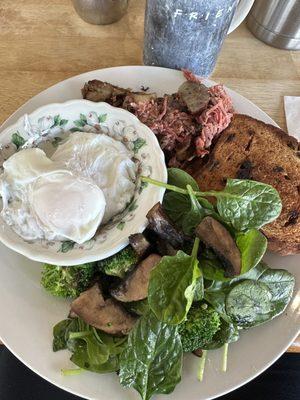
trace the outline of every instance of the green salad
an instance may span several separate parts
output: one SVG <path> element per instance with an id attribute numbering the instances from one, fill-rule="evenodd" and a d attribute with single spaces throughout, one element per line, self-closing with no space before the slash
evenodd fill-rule
<path id="1" fill-rule="evenodd" d="M 155 394 L 172 392 L 181 379 L 184 353 L 193 353 L 199 357 L 199 369 L 195 372 L 201 382 L 205 373 L 205 360 L 207 352 L 223 347 L 223 355 L 220 360 L 220 368 L 225 372 L 227 368 L 227 359 L 230 355 L 230 343 L 237 341 L 242 331 L 269 321 L 283 312 L 291 299 L 294 285 L 294 277 L 285 269 L 271 269 L 262 260 L 267 248 L 267 241 L 260 228 L 276 219 L 281 211 L 281 200 L 276 190 L 271 186 L 251 180 L 228 179 L 223 191 L 201 192 L 195 180 L 183 170 L 172 168 L 168 170 L 168 184 L 143 177 L 143 182 L 167 188 L 162 204 L 156 204 L 147 214 L 149 224 L 145 232 L 131 235 L 128 246 L 117 254 L 105 260 L 78 266 L 68 267 L 45 265 L 42 274 L 41 285 L 53 295 L 72 299 L 70 315 L 53 328 L 53 351 L 68 349 L 75 369 L 61 369 L 64 375 L 81 373 L 86 370 L 98 373 L 117 373 L 122 386 L 136 389 L 143 400 L 148 400 Z"/>

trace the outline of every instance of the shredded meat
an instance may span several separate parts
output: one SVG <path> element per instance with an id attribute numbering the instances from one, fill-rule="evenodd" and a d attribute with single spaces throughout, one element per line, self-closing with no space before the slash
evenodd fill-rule
<path id="1" fill-rule="evenodd" d="M 216 85 L 204 90 L 201 83 L 201 79 L 197 78 L 193 73 L 187 70 L 182 70 L 185 79 L 201 85 L 202 93 L 196 84 L 188 86 L 174 94 L 158 98 L 155 93 L 133 92 L 128 89 L 124 89 L 96 80 L 87 82 L 82 91 L 83 97 L 93 101 L 105 101 L 115 106 L 124 108 L 133 113 L 157 135 L 161 147 L 165 153 L 168 165 L 176 167 L 183 167 L 195 157 L 202 157 L 207 154 L 214 138 L 218 136 L 229 124 L 234 113 L 232 102 L 222 85 Z M 201 106 L 197 103 L 202 100 Z"/>
<path id="2" fill-rule="evenodd" d="M 227 94 L 222 84 L 218 84 L 209 88 L 210 100 L 208 107 L 199 115 L 196 118 L 198 122 L 202 125 L 202 130 L 200 136 L 195 141 L 197 155 L 202 156 L 210 152 L 207 150 L 210 146 L 214 137 L 218 136 L 230 123 L 234 112 L 231 98 Z M 189 71 L 183 70 L 184 77 L 188 80 L 195 82 L 199 82 L 199 79 Z"/>
<path id="3" fill-rule="evenodd" d="M 212 142 L 213 138 L 220 134 L 229 124 L 233 116 L 233 107 L 232 102 L 230 98 L 225 91 L 222 85 L 216 85 L 208 89 L 211 96 L 210 100 L 210 104 L 207 109 L 203 111 L 197 119 L 202 126 L 201 136 L 196 140 L 196 150 L 198 155 L 202 155 L 204 150 L 205 149 L 209 148 Z"/>
<path id="4" fill-rule="evenodd" d="M 182 69 L 183 74 L 186 80 L 194 82 L 201 82 L 201 79 L 197 78 L 192 72 L 186 69 Z"/>
<path id="5" fill-rule="evenodd" d="M 210 99 L 207 108 L 198 115 L 192 115 L 186 110 L 184 111 L 178 107 L 174 101 L 174 94 L 172 98 L 166 94 L 163 99 L 150 100 L 150 102 L 138 103 L 130 102 L 130 105 L 136 116 L 144 123 L 158 136 L 162 149 L 174 154 L 172 154 L 168 162 L 169 166 L 181 166 L 183 162 L 191 159 L 195 156 L 203 156 L 209 153 L 209 148 L 213 139 L 219 135 L 229 124 L 233 115 L 233 106 L 230 98 L 225 91 L 223 85 L 216 85 L 209 88 Z M 195 82 L 201 82 L 191 71 L 183 70 L 184 77 L 188 80 Z M 178 97 L 176 102 L 180 104 Z M 191 145 L 194 150 L 191 153 Z"/>
<path id="6" fill-rule="evenodd" d="M 194 136 L 197 132 L 200 132 L 200 126 L 198 122 L 194 120 L 193 116 L 172 106 L 169 96 L 163 96 L 165 98 L 143 103 L 129 103 L 134 110 L 136 116 L 144 123 L 158 136 L 162 149 L 171 152 L 175 150 L 179 144 L 181 144 L 191 140 L 191 136 Z"/>

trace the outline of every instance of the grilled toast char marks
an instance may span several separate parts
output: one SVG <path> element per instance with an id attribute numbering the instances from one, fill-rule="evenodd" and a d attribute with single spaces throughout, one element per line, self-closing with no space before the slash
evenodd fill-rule
<path id="1" fill-rule="evenodd" d="M 277 220 L 263 227 L 262 231 L 268 239 L 269 249 L 283 255 L 300 253 L 300 171 L 299 142 L 295 138 L 290 136 L 280 129 L 274 126 L 241 114 L 235 114 L 231 124 L 223 132 L 216 141 L 212 150 L 205 163 L 196 161 L 189 170 L 197 181 L 202 191 L 224 189 L 227 178 L 251 179 L 263 182 L 271 185 L 277 189 L 280 195 L 283 206 L 282 212 Z"/>

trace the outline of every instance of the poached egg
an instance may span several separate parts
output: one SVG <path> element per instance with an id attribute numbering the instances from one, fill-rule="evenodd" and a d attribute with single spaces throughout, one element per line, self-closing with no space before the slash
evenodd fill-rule
<path id="1" fill-rule="evenodd" d="M 2 216 L 8 225 L 25 240 L 35 240 L 39 239 L 54 240 L 71 240 L 80 244 L 92 238 L 95 234 L 100 224 L 106 222 L 124 209 L 131 199 L 135 191 L 136 165 L 131 159 L 133 154 L 120 142 L 107 136 L 91 133 L 76 132 L 71 134 L 66 141 L 60 144 L 51 158 L 47 157 L 43 150 L 36 148 L 22 149 L 3 163 L 4 171 L 0 178 L 0 192 L 3 202 Z"/>
<path id="2" fill-rule="evenodd" d="M 106 207 L 103 219 L 103 223 L 107 222 L 115 215 L 121 212 L 131 200 L 134 194 L 137 169 L 135 164 L 132 160 L 133 155 L 123 143 L 108 136 L 103 134 L 87 133 L 76 132 L 71 134 L 66 142 L 59 145 L 56 151 L 52 156 L 52 160 L 62 165 L 76 175 L 90 179 L 103 191 L 106 201 Z"/>

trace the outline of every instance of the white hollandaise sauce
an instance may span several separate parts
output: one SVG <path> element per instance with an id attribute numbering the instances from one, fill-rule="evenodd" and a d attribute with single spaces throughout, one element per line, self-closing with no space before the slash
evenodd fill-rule
<path id="1" fill-rule="evenodd" d="M 1 214 L 6 223 L 25 240 L 35 240 L 39 239 L 54 240 L 71 240 L 80 244 L 92 238 L 101 224 L 105 223 L 124 209 L 134 195 L 137 166 L 132 160 L 133 154 L 127 149 L 123 143 L 102 134 L 75 132 L 59 145 L 52 157 L 48 158 L 43 150 L 36 148 L 22 149 L 3 163 L 4 171 L 0 178 L 0 192 L 3 202 L 3 208 Z"/>

